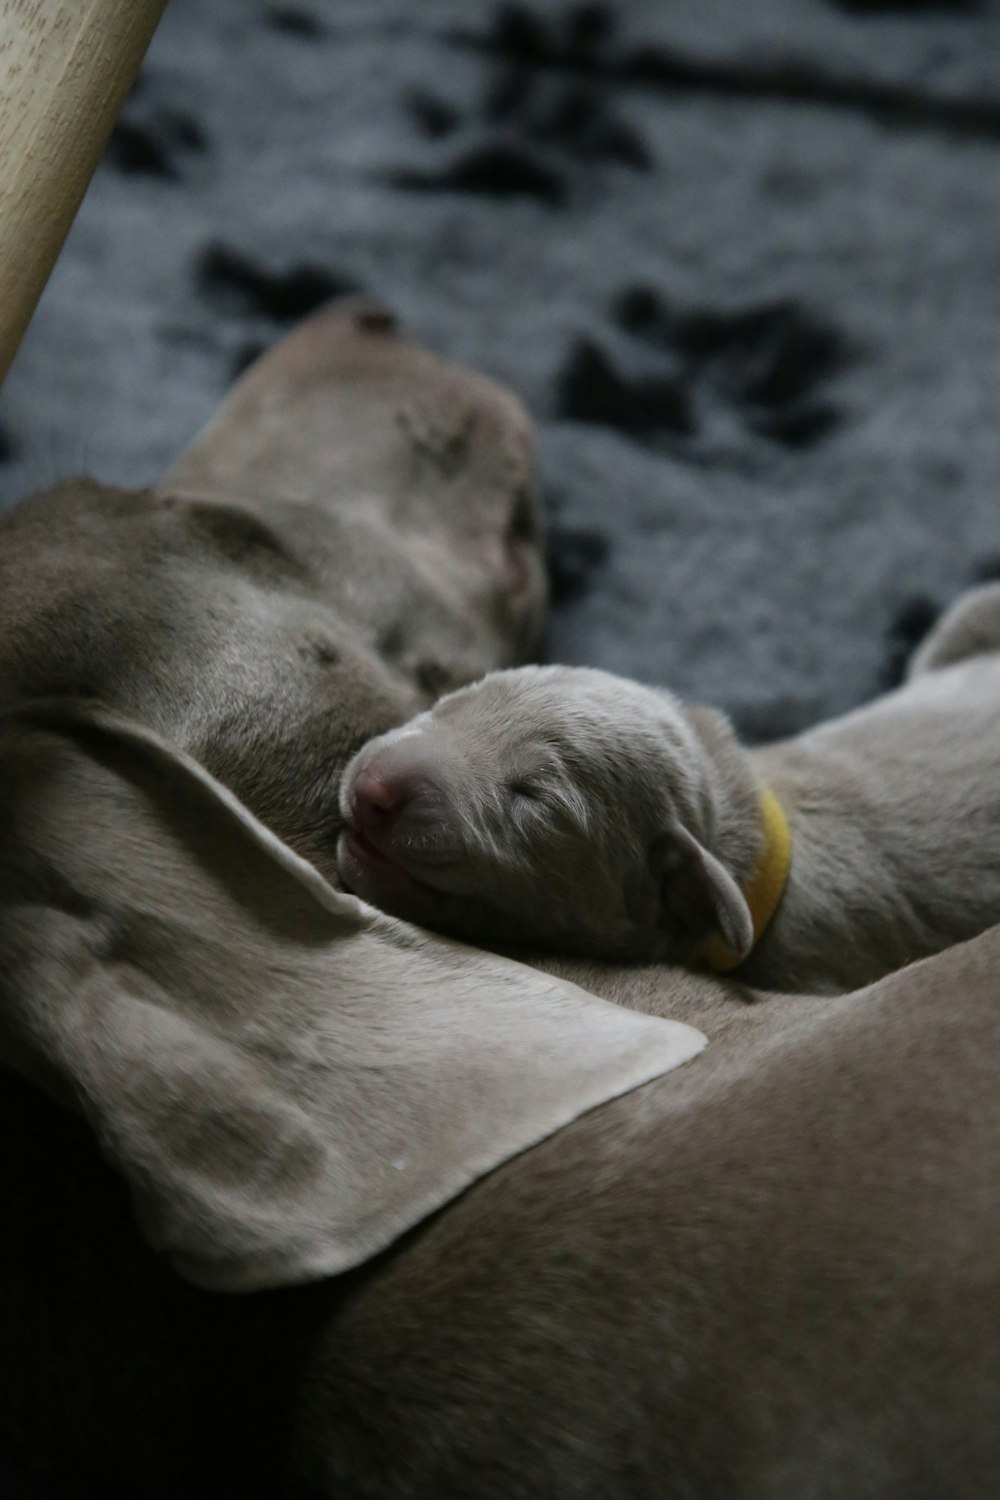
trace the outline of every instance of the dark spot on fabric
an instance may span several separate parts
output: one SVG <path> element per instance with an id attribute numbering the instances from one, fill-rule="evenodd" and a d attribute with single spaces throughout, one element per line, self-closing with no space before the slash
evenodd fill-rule
<path id="1" fill-rule="evenodd" d="M 178 143 L 189 150 L 198 151 L 203 151 L 207 149 L 207 140 L 201 127 L 193 117 L 174 111 L 171 116 L 171 128 Z"/>
<path id="2" fill-rule="evenodd" d="M 523 73 L 501 74 L 487 98 L 486 113 L 489 119 L 503 122 L 529 142 L 551 148 L 565 156 L 582 162 L 613 161 L 632 168 L 647 169 L 652 156 L 640 135 L 611 109 L 603 89 L 587 84 L 560 85 L 557 89 L 540 90 L 531 75 Z"/>
<path id="3" fill-rule="evenodd" d="M 565 43 L 567 60 L 579 66 L 584 66 L 601 54 L 613 37 L 615 26 L 615 17 L 610 6 L 598 3 L 584 3 L 570 11 L 565 28 Z"/>
<path id="4" fill-rule="evenodd" d="M 749 416 L 747 424 L 750 429 L 772 441 L 791 448 L 807 448 L 827 437 L 842 420 L 841 413 L 829 403 L 817 402 L 793 406 L 775 411 Z"/>
<path id="5" fill-rule="evenodd" d="M 661 296 L 654 289 L 644 286 L 636 286 L 627 289 L 618 296 L 613 308 L 613 317 L 621 328 L 654 343 L 669 345 L 677 341 L 676 321 Z"/>
<path id="6" fill-rule="evenodd" d="M 547 64 L 554 60 L 555 51 L 547 26 L 528 6 L 512 3 L 499 6 L 494 14 L 493 25 L 487 39 L 487 46 L 499 55 L 537 66 Z"/>
<path id="7" fill-rule="evenodd" d="M 305 39 L 315 39 L 327 35 L 327 28 L 317 17 L 307 10 L 298 7 L 274 6 L 268 8 L 264 15 L 265 24 L 273 30 L 289 35 Z"/>
<path id="8" fill-rule="evenodd" d="M 676 327 L 677 346 L 693 356 L 726 361 L 735 386 L 747 400 L 769 406 L 777 406 L 810 392 L 820 381 L 834 372 L 844 361 L 847 349 L 836 331 L 790 300 L 720 314 L 707 310 L 695 311 L 678 320 Z"/>
<path id="9" fill-rule="evenodd" d="M 487 34 L 459 31 L 450 33 L 453 42 L 479 50 L 495 61 L 479 101 L 470 108 L 457 109 L 436 94 L 411 96 L 411 109 L 426 135 L 439 137 L 469 126 L 478 133 L 451 161 L 433 169 L 406 169 L 391 179 L 401 186 L 426 190 L 459 190 L 497 197 L 524 196 L 558 206 L 567 197 L 573 181 L 565 169 L 605 161 L 641 171 L 652 165 L 652 155 L 643 136 L 611 107 L 608 72 L 597 59 L 614 26 L 611 8 L 596 3 L 575 6 L 554 20 L 543 19 L 527 6 L 512 3 L 496 10 L 492 28 Z"/>
<path id="10" fill-rule="evenodd" d="M 405 171 L 393 175 L 392 180 L 397 186 L 418 191 L 453 191 L 499 198 L 527 197 L 554 206 L 560 205 L 567 195 L 567 184 L 563 174 L 538 154 L 518 144 L 495 142 L 468 149 L 457 154 L 450 163 L 435 171 Z"/>
<path id="11" fill-rule="evenodd" d="M 993 554 L 981 559 L 977 560 L 970 573 L 970 582 L 974 584 L 985 584 L 1000 581 L 1000 554 Z"/>
<path id="12" fill-rule="evenodd" d="M 0 424 L 0 463 L 8 462 L 16 456 L 17 452 L 17 445 L 7 429 Z"/>
<path id="13" fill-rule="evenodd" d="M 914 597 L 902 605 L 892 620 L 887 634 L 886 655 L 880 677 L 881 686 L 887 690 L 897 686 L 903 681 L 907 665 L 915 649 L 928 634 L 941 614 L 941 606 L 929 596 L 920 595 Z"/>
<path id="14" fill-rule="evenodd" d="M 863 76 L 863 70 L 832 71 L 818 58 L 798 57 L 788 50 L 769 59 L 762 56 L 749 66 L 746 60 L 696 55 L 693 51 L 642 43 L 604 68 L 604 75 L 620 84 L 656 90 L 673 101 L 681 95 L 787 106 L 805 104 L 873 120 L 882 125 L 904 131 L 934 131 L 963 138 L 996 140 L 1000 134 L 1000 113 L 993 98 L 983 91 L 947 95 L 922 85 L 916 77 L 910 82 Z M 926 0 L 919 10 L 975 14 L 981 7 L 971 3 L 960 5 L 931 4 Z"/>
<path id="15" fill-rule="evenodd" d="M 641 372 L 631 375 L 618 368 L 604 350 L 588 338 L 580 338 L 572 349 L 557 380 L 556 409 L 558 417 L 585 422 L 602 423 L 632 434 L 674 433 L 689 434 L 693 429 L 693 415 L 688 392 L 673 371 L 662 376 Z"/>
<path id="16" fill-rule="evenodd" d="M 682 362 L 685 382 L 700 412 L 719 404 L 735 411 L 746 430 L 789 448 L 806 448 L 827 436 L 843 419 L 838 408 L 820 394 L 823 383 L 847 364 L 854 353 L 849 341 L 831 324 L 790 299 L 726 310 L 699 308 L 683 312 L 671 306 L 665 297 L 650 286 L 638 285 L 624 289 L 613 305 L 612 314 L 617 327 L 648 348 Z"/>
<path id="17" fill-rule="evenodd" d="M 524 132 L 582 161 L 614 161 L 634 169 L 649 169 L 651 156 L 644 142 L 637 132 L 611 112 L 596 90 L 585 87 L 574 87 L 560 92 L 547 108 L 524 120 Z"/>
<path id="18" fill-rule="evenodd" d="M 483 120 L 488 123 L 516 121 L 529 105 L 534 94 L 535 78 L 531 72 L 517 67 L 504 67 L 499 70 L 484 96 L 480 112 Z"/>
<path id="19" fill-rule="evenodd" d="M 174 181 L 182 176 L 187 154 L 202 154 L 208 148 L 204 131 L 194 117 L 171 106 L 148 102 L 140 94 L 134 105 L 129 105 L 112 132 L 106 152 L 106 160 L 116 170 L 124 174 L 154 176 Z"/>
<path id="20" fill-rule="evenodd" d="M 832 326 L 817 318 L 793 302 L 787 301 L 722 314 L 702 309 L 675 320 L 676 345 L 700 370 L 700 379 L 720 392 L 741 414 L 747 429 L 790 448 L 807 448 L 827 436 L 841 422 L 840 412 L 832 403 L 815 395 L 816 390 L 848 360 L 847 343 Z"/>
<path id="21" fill-rule="evenodd" d="M 527 69 L 559 67 L 587 70 L 600 64 L 615 27 L 615 19 L 612 7 L 598 3 L 586 3 L 573 6 L 554 18 L 544 18 L 526 4 L 508 3 L 496 8 L 492 25 L 486 33 L 474 39 L 483 50 L 508 63 L 516 63 Z"/>
<path id="22" fill-rule="evenodd" d="M 557 606 L 571 602 L 583 596 L 590 588 L 610 555 L 611 547 L 610 539 L 605 533 L 592 529 L 568 527 L 555 525 L 548 527 L 545 538 L 545 562 L 548 575 L 551 603 Z"/>
<path id="23" fill-rule="evenodd" d="M 573 142 L 585 136 L 601 120 L 602 102 L 593 90 L 585 88 L 572 88 L 559 94 L 551 107 L 543 117 L 539 129 L 552 139 Z"/>
<path id="24" fill-rule="evenodd" d="M 308 263 L 299 263 L 281 271 L 260 265 L 242 253 L 220 244 L 210 244 L 202 251 L 197 263 L 196 274 L 199 291 L 220 313 L 241 316 L 260 316 L 279 322 L 295 322 L 331 299 L 359 291 L 360 287 L 353 277 L 336 273 Z"/>
<path id="25" fill-rule="evenodd" d="M 828 0 L 834 8 L 848 14 L 857 15 L 900 14 L 929 12 L 965 14 L 980 13 L 983 9 L 982 0 Z"/>
<path id="26" fill-rule="evenodd" d="M 107 156 L 111 164 L 122 173 L 175 178 L 178 174 L 165 146 L 143 129 L 126 121 L 121 121 L 115 126 L 107 148 Z"/>
<path id="27" fill-rule="evenodd" d="M 424 90 L 414 90 L 407 95 L 405 103 L 409 113 L 422 132 L 431 139 L 443 137 L 456 129 L 460 120 L 460 115 L 457 109 L 438 95 Z"/>

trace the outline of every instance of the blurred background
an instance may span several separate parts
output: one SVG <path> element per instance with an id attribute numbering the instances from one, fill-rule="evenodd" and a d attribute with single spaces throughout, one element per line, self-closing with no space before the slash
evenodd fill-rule
<path id="1" fill-rule="evenodd" d="M 509 384 L 525 401 L 539 429 L 554 598 L 547 654 L 629 674 L 729 708 L 748 738 L 773 738 L 850 707 L 897 680 L 908 649 L 955 593 L 1000 571 L 1000 0 L 615 0 L 605 4 L 536 0 L 172 0 L 0 400 L 0 493 L 4 504 L 77 471 L 129 486 L 150 482 L 208 418 L 246 362 L 313 306 L 338 293 L 362 288 L 390 304 L 420 340 Z"/>

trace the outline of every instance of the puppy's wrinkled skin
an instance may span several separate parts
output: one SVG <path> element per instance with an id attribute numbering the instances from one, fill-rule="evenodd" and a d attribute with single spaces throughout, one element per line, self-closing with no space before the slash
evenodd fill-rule
<path id="1" fill-rule="evenodd" d="M 685 708 L 668 694 L 588 669 L 530 667 L 494 674 L 441 700 L 432 710 L 364 746 L 344 773 L 339 868 L 347 886 L 395 913 L 485 942 L 518 943 L 593 957 L 691 960 L 715 933 L 746 961 L 741 971 L 752 984 L 833 992 L 859 984 L 980 932 L 1000 916 L 1000 655 L 977 652 L 972 659 L 916 673 L 907 686 L 864 709 L 786 742 L 753 752 L 742 750 L 723 716 L 702 708 Z M 759 788 L 776 793 L 790 823 L 794 849 L 789 880 L 776 914 L 754 950 L 751 916 L 742 894 L 763 851 Z M 970 641 L 970 610 L 980 621 L 985 605 L 979 594 L 956 613 L 926 650 L 952 661 L 956 631 Z"/>

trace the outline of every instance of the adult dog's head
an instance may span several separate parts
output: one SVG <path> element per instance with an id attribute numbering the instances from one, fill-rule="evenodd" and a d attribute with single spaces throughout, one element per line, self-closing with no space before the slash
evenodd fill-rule
<path id="1" fill-rule="evenodd" d="M 518 403 L 490 382 L 445 363 L 397 336 L 387 315 L 367 304 L 347 302 L 304 323 L 244 376 L 214 421 L 155 489 L 137 493 L 110 490 L 85 480 L 67 482 L 22 504 L 0 522 L 0 703 L 67 696 L 95 701 L 152 729 L 197 758 L 293 846 L 331 873 L 337 829 L 337 782 L 345 761 L 366 738 L 406 719 L 443 691 L 531 653 L 540 627 L 544 599 L 530 426 Z"/>

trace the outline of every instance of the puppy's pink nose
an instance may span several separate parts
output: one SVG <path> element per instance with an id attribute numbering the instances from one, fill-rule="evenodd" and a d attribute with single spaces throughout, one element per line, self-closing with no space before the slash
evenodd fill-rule
<path id="1" fill-rule="evenodd" d="M 350 791 L 350 804 L 353 823 L 358 830 L 377 839 L 390 833 L 412 796 L 411 787 L 406 778 L 395 776 L 383 768 L 368 765 L 357 774 Z"/>
<path id="2" fill-rule="evenodd" d="M 390 810 L 403 800 L 402 789 L 399 784 L 388 779 L 369 766 L 362 770 L 355 781 L 353 789 L 354 800 L 356 804 L 360 801 L 385 812 Z"/>

